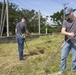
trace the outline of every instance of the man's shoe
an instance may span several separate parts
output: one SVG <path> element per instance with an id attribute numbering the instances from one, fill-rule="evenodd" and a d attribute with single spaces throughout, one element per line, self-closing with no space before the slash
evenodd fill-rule
<path id="1" fill-rule="evenodd" d="M 62 73 L 64 72 L 60 71 L 56 74 L 58 75 L 62 75 Z"/>
<path id="2" fill-rule="evenodd" d="M 23 59 L 25 58 L 21 59 L 19 60 L 21 61 L 25 60 Z"/>

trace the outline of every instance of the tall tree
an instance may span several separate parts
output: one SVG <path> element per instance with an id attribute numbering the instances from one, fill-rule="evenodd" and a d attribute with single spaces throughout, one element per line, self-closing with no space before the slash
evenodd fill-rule
<path id="1" fill-rule="evenodd" d="M 53 22 L 57 25 L 62 25 L 63 21 L 63 10 L 59 11 L 61 12 L 57 12 L 50 16 L 52 18 L 50 19 L 54 21 Z"/>
<path id="2" fill-rule="evenodd" d="M 27 24 L 30 31 L 30 32 L 38 32 L 38 12 L 36 12 L 35 10 L 22 9 L 21 10 L 18 8 L 18 5 L 16 5 L 14 3 L 9 3 L 9 30 L 10 30 L 10 33 L 15 34 L 15 27 L 16 27 L 17 22 L 20 22 L 22 17 L 26 16 L 27 17 Z M 46 19 L 42 17 L 42 15 L 41 15 L 41 26 L 44 26 L 45 25 Z M 4 34 L 6 34 L 6 22 L 5 21 Z M 1 7 L 2 3 L 1 3 L 0 7 Z M 1 8 L 0 8 L 0 11 L 1 11 Z M 2 14 L 0 13 L 0 15 Z M 36 15 L 36 16 L 35 15 Z M 35 16 L 35 17 L 34 16 Z M 33 18 L 34 17 L 34 18 Z"/>

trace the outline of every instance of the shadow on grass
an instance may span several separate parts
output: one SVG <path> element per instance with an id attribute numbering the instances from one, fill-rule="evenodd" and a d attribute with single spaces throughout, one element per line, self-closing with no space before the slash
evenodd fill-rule
<path id="1" fill-rule="evenodd" d="M 39 55 L 37 52 L 30 52 L 28 53 L 23 55 L 24 57 L 28 56 Z"/>
<path id="2" fill-rule="evenodd" d="M 37 55 L 42 54 L 44 54 L 44 50 L 42 48 L 41 50 L 35 51 L 31 51 L 28 53 L 23 55 L 24 57 L 29 56 Z"/>
<path id="3" fill-rule="evenodd" d="M 43 69 L 46 75 L 51 74 L 50 68 L 49 70 L 46 66 L 44 69 Z"/>

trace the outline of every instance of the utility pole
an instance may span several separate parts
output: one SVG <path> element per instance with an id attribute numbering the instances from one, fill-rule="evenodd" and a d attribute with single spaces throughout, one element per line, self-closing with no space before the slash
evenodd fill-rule
<path id="1" fill-rule="evenodd" d="M 5 10 L 3 21 L 1 32 L 1 36 L 2 36 L 4 28 L 5 21 L 6 17 L 6 12 Z"/>
<path id="2" fill-rule="evenodd" d="M 6 0 L 6 13 L 7 19 L 6 17 L 7 25 L 7 36 L 9 36 L 9 19 L 8 12 L 9 14 L 8 9 L 8 0 Z"/>
<path id="3" fill-rule="evenodd" d="M 63 6 L 64 6 L 63 17 L 63 22 L 65 19 L 65 13 L 66 5 L 70 4 L 68 3 L 64 3 Z"/>
<path id="4" fill-rule="evenodd" d="M 3 22 L 4 12 L 5 0 L 3 0 L 2 9 L 1 18 L 0 29 L 0 34 L 2 37 L 2 32 Z"/>
<path id="5" fill-rule="evenodd" d="M 40 9 L 38 13 L 39 23 L 39 35 L 40 33 Z"/>

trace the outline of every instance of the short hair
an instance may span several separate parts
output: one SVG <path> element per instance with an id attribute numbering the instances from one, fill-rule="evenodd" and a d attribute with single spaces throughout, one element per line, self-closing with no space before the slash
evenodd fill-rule
<path id="1" fill-rule="evenodd" d="M 27 20 L 27 18 L 25 17 L 23 17 L 21 18 Z"/>

